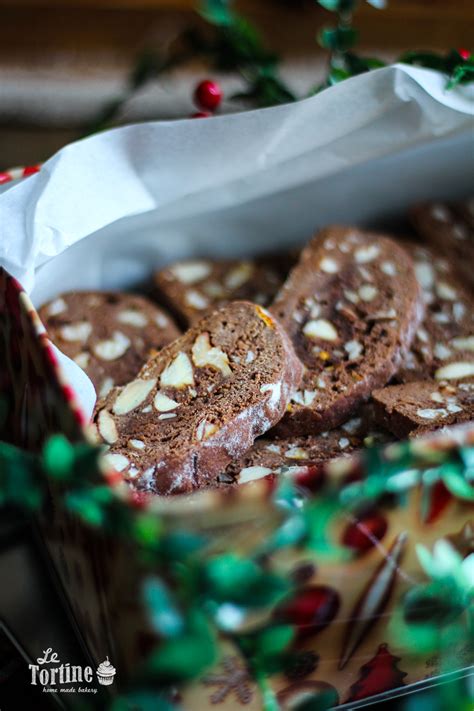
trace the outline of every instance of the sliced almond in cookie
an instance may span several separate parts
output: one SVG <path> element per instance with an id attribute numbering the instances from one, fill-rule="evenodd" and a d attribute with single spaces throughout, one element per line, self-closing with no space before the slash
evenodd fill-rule
<path id="1" fill-rule="evenodd" d="M 124 415 L 132 411 L 144 403 L 150 393 L 153 389 L 156 383 L 156 379 L 152 378 L 144 379 L 138 378 L 133 381 L 122 388 L 114 399 L 112 409 L 115 415 Z"/>
<path id="2" fill-rule="evenodd" d="M 106 443 L 111 444 L 117 441 L 118 437 L 117 429 L 113 418 L 111 414 L 106 410 L 102 410 L 98 418 L 97 423 L 98 430 L 102 438 Z"/>
<path id="3" fill-rule="evenodd" d="M 199 367 L 203 367 L 208 366 L 220 371 L 226 377 L 230 376 L 232 373 L 229 363 L 228 355 L 219 347 L 211 346 L 208 333 L 201 333 L 196 339 L 192 348 L 192 359 L 195 365 Z"/>
<path id="4" fill-rule="evenodd" d="M 181 350 L 166 366 L 162 372 L 160 378 L 160 383 L 163 388 L 167 388 L 182 389 L 188 386 L 194 385 L 194 377 L 193 368 L 189 356 Z"/>
<path id="5" fill-rule="evenodd" d="M 84 343 L 89 337 L 92 331 L 92 325 L 87 321 L 80 321 L 82 322 L 71 323 L 60 327 L 59 332 L 60 337 L 65 341 L 70 342 L 79 342 Z"/>
<path id="6" fill-rule="evenodd" d="M 118 331 L 115 331 L 110 339 L 99 341 L 92 346 L 94 355 L 101 360 L 111 361 L 123 356 L 131 345 L 130 339 L 122 333 Z"/>
<path id="7" fill-rule="evenodd" d="M 273 426 L 282 416 L 292 393 L 301 381 L 302 368 L 286 334 L 275 318 L 259 306 L 245 302 L 233 302 L 205 317 L 194 327 L 149 360 L 132 383 L 113 390 L 98 404 L 95 419 L 99 424 L 109 416 L 103 412 L 112 413 L 118 437 L 110 446 L 109 455 L 125 456 L 129 463 L 120 470 L 135 488 L 162 494 L 184 492 L 203 486 L 214 480 L 233 458 L 238 457 L 251 446 L 255 438 Z"/>
<path id="8" fill-rule="evenodd" d="M 160 412 L 168 412 L 173 410 L 180 405 L 174 400 L 158 390 L 154 398 L 154 407 Z"/>
<path id="9" fill-rule="evenodd" d="M 459 380 L 468 378 L 474 376 L 474 362 L 461 361 L 459 362 L 452 362 L 449 364 L 438 369 L 435 373 L 435 377 L 437 381 L 448 380 Z"/>
<path id="10" fill-rule="evenodd" d="M 299 263 L 294 267 L 271 308 L 284 325 L 305 368 L 300 392 L 318 393 L 310 402 L 301 396 L 293 397 L 285 417 L 276 429 L 279 437 L 294 434 L 312 434 L 335 427 L 348 418 L 367 399 L 374 388 L 383 385 L 395 374 L 413 338 L 423 312 L 421 295 L 411 258 L 400 245 L 387 237 L 344 227 L 323 229 L 302 252 Z M 328 258 L 338 263 L 338 272 L 330 272 L 320 269 Z M 318 307 L 318 318 L 311 315 L 315 303 Z M 328 238 L 332 247 L 328 253 L 326 245 Z M 389 262 L 391 269 L 382 269 Z"/>

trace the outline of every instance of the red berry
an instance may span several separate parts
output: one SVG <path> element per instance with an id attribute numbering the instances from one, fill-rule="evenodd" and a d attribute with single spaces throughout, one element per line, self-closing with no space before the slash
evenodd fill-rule
<path id="1" fill-rule="evenodd" d="M 464 48 L 460 48 L 457 50 L 462 59 L 466 61 L 471 57 L 471 53 L 468 49 Z"/>
<path id="2" fill-rule="evenodd" d="M 194 99 L 195 103 L 200 109 L 213 112 L 218 108 L 222 100 L 222 90 L 218 83 L 210 80 L 204 80 L 197 85 L 194 94 Z"/>
<path id="3" fill-rule="evenodd" d="M 211 116 L 212 115 L 210 112 L 200 111 L 191 115 L 191 118 L 196 119 L 207 118 Z"/>

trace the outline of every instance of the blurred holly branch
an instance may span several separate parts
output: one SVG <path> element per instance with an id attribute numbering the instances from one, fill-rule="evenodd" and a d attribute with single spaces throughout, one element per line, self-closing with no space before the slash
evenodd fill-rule
<path id="1" fill-rule="evenodd" d="M 111 126 L 119 117 L 124 107 L 137 91 L 149 82 L 193 60 L 203 60 L 212 70 L 237 73 L 243 80 L 246 88 L 229 99 L 243 101 L 250 107 L 265 107 L 298 100 L 297 96 L 280 74 L 280 58 L 268 49 L 258 28 L 233 8 L 233 0 L 199 0 L 196 10 L 208 28 L 187 30 L 181 33 L 167 50 L 148 49 L 141 54 L 130 74 L 122 94 L 108 103 L 87 127 L 86 134 L 93 133 Z M 313 87 L 309 94 L 320 91 L 351 77 L 385 66 L 384 62 L 378 58 L 362 56 L 355 51 L 359 36 L 353 22 L 360 0 L 313 0 L 335 18 L 333 24 L 320 28 L 317 34 L 317 43 L 328 52 L 327 75 L 323 82 Z M 448 89 L 474 81 L 474 60 L 469 51 L 462 49 L 452 49 L 445 54 L 416 50 L 404 53 L 397 61 L 438 71 L 446 75 Z M 386 0 L 364 0 L 381 11 L 386 5 Z"/>

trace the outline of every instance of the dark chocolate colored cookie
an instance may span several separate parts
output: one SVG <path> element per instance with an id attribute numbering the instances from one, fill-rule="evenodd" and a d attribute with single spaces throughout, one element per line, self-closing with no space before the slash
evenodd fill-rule
<path id="1" fill-rule="evenodd" d="M 158 350 L 178 337 L 180 333 L 170 316 L 162 309 L 143 297 L 125 293 L 87 291 L 64 293 L 41 307 L 39 314 L 53 343 L 66 355 L 71 358 L 85 371 L 92 381 L 99 396 L 104 396 L 112 387 L 125 384 L 133 379 L 154 350 Z"/>
<path id="2" fill-rule="evenodd" d="M 451 362 L 474 362 L 474 298 L 472 293 L 464 286 L 451 262 L 437 251 L 419 246 L 410 246 L 410 251 L 414 260 L 417 277 L 421 287 L 426 308 L 424 319 L 418 328 L 405 364 L 397 374 L 396 379 L 400 382 L 428 379 L 432 378 L 438 369 Z"/>
<path id="3" fill-rule="evenodd" d="M 375 416 L 381 426 L 385 427 L 398 437 L 415 436 L 442 427 L 468 421 L 474 419 L 474 378 L 470 377 L 464 381 L 448 382 L 425 381 L 413 382 L 400 385 L 388 386 L 373 393 Z"/>
<path id="4" fill-rule="evenodd" d="M 95 420 L 101 439 L 111 446 L 107 459 L 136 489 L 161 494 L 186 492 L 215 482 L 215 478 L 232 460 L 241 456 L 252 444 L 255 438 L 271 428 L 282 417 L 291 393 L 300 383 L 302 368 L 286 334 L 275 318 L 261 307 L 247 302 L 233 302 L 205 317 L 195 326 L 152 358 L 143 368 L 136 379 L 124 387 L 114 389 L 97 406 Z"/>
<path id="5" fill-rule="evenodd" d="M 285 261 L 281 258 L 269 258 L 265 260 L 238 260 L 216 261 L 208 259 L 189 260 L 175 263 L 155 274 L 155 283 L 159 296 L 184 324 L 191 325 L 197 322 L 205 313 L 233 300 L 243 299 L 267 306 L 273 299 L 281 285 L 290 265 L 286 260 L 286 269 L 284 273 Z"/>
<path id="6" fill-rule="evenodd" d="M 421 294 L 411 257 L 401 246 L 389 238 L 348 227 L 333 227 L 322 230 L 303 251 L 299 263 L 294 267 L 271 308 L 286 329 L 305 368 L 302 384 L 293 394 L 287 413 L 277 428 L 278 435 L 315 434 L 338 426 L 353 415 L 374 389 L 387 383 L 400 367 L 408 351 L 424 310 Z"/>

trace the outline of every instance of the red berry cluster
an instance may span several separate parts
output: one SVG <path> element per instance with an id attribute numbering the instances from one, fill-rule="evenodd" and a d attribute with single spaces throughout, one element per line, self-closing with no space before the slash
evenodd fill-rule
<path id="1" fill-rule="evenodd" d="M 202 81 L 196 86 L 193 97 L 195 103 L 199 110 L 191 116 L 194 118 L 206 118 L 211 116 L 217 109 L 221 103 L 223 97 L 223 93 L 220 85 L 216 82 L 208 79 Z"/>

